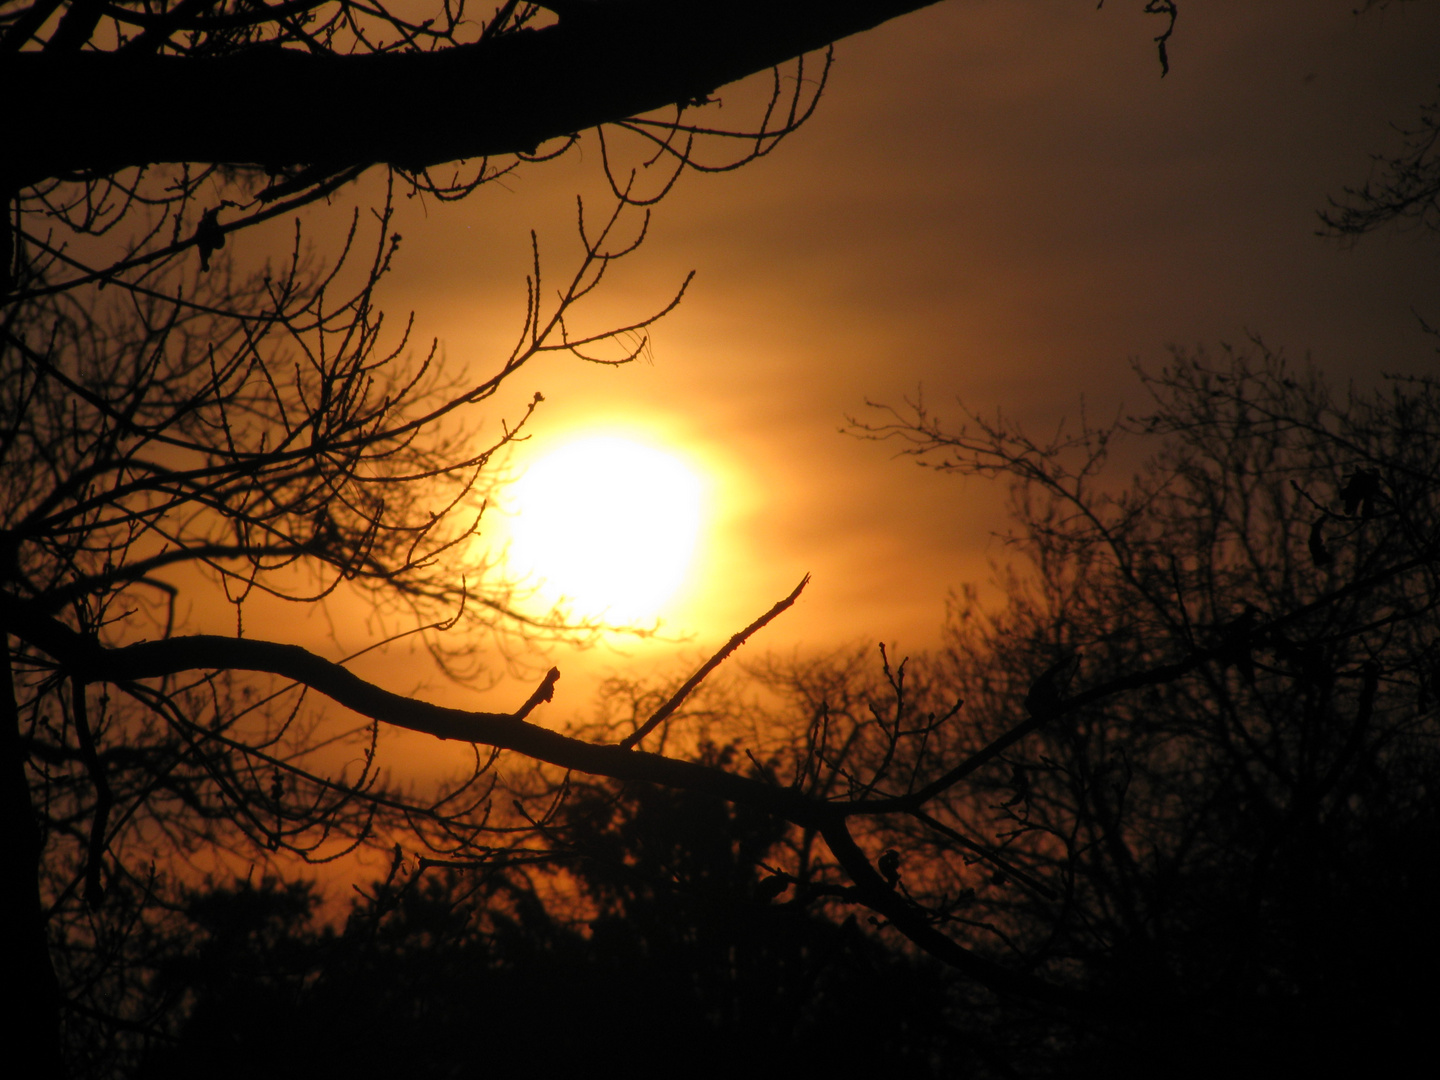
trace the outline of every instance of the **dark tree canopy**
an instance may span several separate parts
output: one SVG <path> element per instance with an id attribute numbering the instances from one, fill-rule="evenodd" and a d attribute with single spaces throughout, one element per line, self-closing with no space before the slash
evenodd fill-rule
<path id="1" fill-rule="evenodd" d="M 150 954 L 157 994 L 186 995 L 196 1002 L 175 1044 L 156 1043 L 141 1076 L 249 1076 L 257 1069 L 299 1076 L 321 1069 L 371 1076 L 409 1069 L 427 1075 L 465 1075 L 482 1068 L 548 1076 L 621 1064 L 637 1075 L 661 1075 L 681 1064 L 698 1077 L 871 1069 L 902 1077 L 947 1076 L 966 1055 L 946 1031 L 949 999 L 941 969 L 887 949 L 852 918 L 841 923 L 800 907 L 768 903 L 758 862 L 769 858 L 783 831 L 774 818 L 696 795 L 642 785 L 578 784 L 552 824 L 560 843 L 559 877 L 530 866 L 392 879 L 355 902 L 344 930 L 317 924 L 315 892 L 271 881 L 192 891 L 180 922 Z M 735 751 L 709 749 L 702 761 L 735 768 Z"/>

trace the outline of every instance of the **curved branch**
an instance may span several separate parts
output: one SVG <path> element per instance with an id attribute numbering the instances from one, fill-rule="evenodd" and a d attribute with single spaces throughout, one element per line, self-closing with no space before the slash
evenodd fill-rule
<path id="1" fill-rule="evenodd" d="M 392 693 L 299 646 L 211 635 L 196 635 L 108 648 L 49 617 L 31 602 L 0 591 L 0 625 L 88 682 L 126 683 L 202 670 L 237 670 L 271 674 L 306 685 L 356 713 L 387 724 L 430 735 L 511 750 L 540 761 L 582 773 L 696 791 L 772 813 L 802 826 L 813 826 L 833 815 L 825 806 L 793 791 L 695 763 L 613 745 L 590 743 L 527 722 L 524 718 L 541 700 L 548 700 L 560 673 L 553 669 L 530 700 L 516 713 L 479 712 L 445 707 Z"/>

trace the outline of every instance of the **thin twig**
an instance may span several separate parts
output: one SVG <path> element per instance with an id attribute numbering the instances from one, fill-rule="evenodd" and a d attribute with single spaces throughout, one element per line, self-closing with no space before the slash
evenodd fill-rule
<path id="1" fill-rule="evenodd" d="M 743 630 L 735 635 L 687 680 L 685 684 L 636 731 L 619 743 L 622 749 L 632 749 L 649 733 L 672 714 L 704 679 L 750 637 L 787 609 L 792 606 L 810 580 L 808 572 L 790 595 L 776 604 L 766 613 Z"/>

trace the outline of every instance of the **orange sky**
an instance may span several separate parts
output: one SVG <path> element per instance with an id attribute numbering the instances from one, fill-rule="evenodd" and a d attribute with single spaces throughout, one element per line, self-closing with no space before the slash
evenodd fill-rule
<path id="1" fill-rule="evenodd" d="M 930 474 L 836 430 L 868 397 L 894 402 L 920 385 L 942 413 L 958 394 L 974 407 L 1052 424 L 1084 395 L 1097 414 L 1140 399 L 1128 365 L 1132 357 L 1158 366 L 1169 343 L 1214 345 L 1256 332 L 1341 379 L 1372 370 L 1436 371 L 1434 347 L 1417 332 L 1412 308 L 1434 317 L 1439 248 L 1409 235 L 1377 235 L 1350 249 L 1313 235 L 1327 195 L 1365 178 L 1368 155 L 1397 145 L 1388 123 L 1408 121 L 1435 92 L 1440 9 L 1405 3 L 1355 19 L 1352 0 L 1184 3 L 1164 81 L 1150 39 L 1162 26 L 1135 2 L 946 2 L 840 44 L 831 84 L 812 122 L 767 159 L 730 174 L 686 177 L 658 210 L 649 245 L 608 288 L 606 309 L 629 315 L 655 304 L 693 267 L 699 273 L 688 300 L 655 331 L 653 360 L 612 371 L 557 358 L 518 377 L 502 411 L 511 418 L 536 389 L 546 393 L 534 447 L 583 427 L 637 425 L 712 463 L 728 496 L 690 592 L 667 613 L 667 626 L 695 634 L 693 648 L 712 648 L 813 572 L 805 599 L 766 633 L 762 644 L 782 648 L 884 639 L 912 651 L 936 642 L 947 589 L 986 579 L 990 532 L 1003 527 L 1003 490 Z M 518 327 L 531 226 L 558 270 L 573 247 L 573 196 L 597 188 L 599 158 L 593 145 L 485 188 L 460 204 L 405 204 L 398 227 L 406 239 L 385 301 L 393 313 L 414 309 L 421 336 L 439 336 L 450 359 L 482 371 Z M 672 657 L 668 647 L 555 659 L 567 671 Z M 570 680 L 554 708 L 583 714 L 581 682 Z"/>

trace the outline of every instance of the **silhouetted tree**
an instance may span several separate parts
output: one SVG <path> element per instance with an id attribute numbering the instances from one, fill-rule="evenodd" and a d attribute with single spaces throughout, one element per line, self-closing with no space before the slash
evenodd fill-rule
<path id="1" fill-rule="evenodd" d="M 125 1012 L 124 952 L 99 947 L 99 939 L 122 931 L 181 861 L 227 852 L 280 852 L 320 860 L 399 828 L 441 851 L 484 848 L 487 757 L 442 801 L 403 795 L 378 783 L 375 728 L 347 753 L 356 764 L 339 772 L 328 748 L 358 735 L 345 727 L 324 732 L 287 683 L 237 682 L 225 672 L 271 672 L 320 658 L 257 635 L 245 603 L 255 592 L 304 605 L 342 591 L 370 599 L 383 621 L 426 637 L 434 655 L 461 677 L 481 671 L 486 639 L 576 632 L 559 615 L 525 615 L 513 605 L 510 585 L 472 549 L 497 452 L 524 429 L 524 416 L 488 440 L 468 420 L 524 362 L 551 349 L 587 349 L 564 322 L 616 254 L 613 214 L 591 237 L 579 272 L 548 309 L 533 281 L 522 340 L 496 373 L 461 382 L 428 357 L 408 358 L 403 331 L 388 342 L 372 296 L 394 249 L 384 227 L 356 291 L 340 293 L 335 272 L 320 277 L 297 256 L 277 273 L 166 296 L 123 291 L 121 316 L 68 303 L 20 309 L 8 327 L 0 387 L 6 430 L 3 625 L 12 636 L 5 697 L 10 737 L 12 867 L 41 868 L 40 888 L 17 872 L 5 884 L 27 896 L 32 920 L 8 924 L 7 933 L 34 937 L 48 923 L 74 1024 Z M 186 605 L 211 592 L 233 612 L 234 637 L 180 636 Z M 339 665 L 319 661 L 337 685 L 362 686 Z M 123 671 L 90 664 L 129 650 Z M 119 883 L 131 903 L 105 903 Z M 153 666 L 154 649 L 181 651 Z"/>
<path id="2" fill-rule="evenodd" d="M 905 881 L 917 903 L 958 920 L 957 935 L 974 949 L 1087 994 L 1093 1007 L 1052 1014 L 1046 1053 L 1017 1050 L 1031 1071 L 1211 1075 L 1220 1070 L 1374 1069 L 1420 1052 L 1432 995 L 1418 992 L 1440 959 L 1440 937 L 1428 912 L 1440 883 L 1440 712 L 1440 383 L 1432 378 L 1386 378 L 1373 392 L 1336 394 L 1317 375 L 1256 344 L 1251 353 L 1183 356 L 1146 383 L 1155 400 L 1150 412 L 1105 428 L 1084 424 L 1041 444 L 1002 418 L 948 424 L 919 402 L 861 433 L 899 440 L 927 466 L 1012 481 L 1016 527 L 1005 540 L 1024 567 L 1008 570 L 1000 607 L 961 593 L 952 607 L 947 648 L 931 678 L 966 699 L 963 720 L 926 749 L 947 761 L 1006 732 L 1025 732 L 962 785 L 879 838 L 904 853 Z M 1106 481 L 1109 461 L 1135 467 L 1139 444 L 1159 443 L 1129 483 Z"/>
<path id="3" fill-rule="evenodd" d="M 552 824 L 569 885 L 554 876 L 495 866 L 482 875 L 431 872 L 400 887 L 395 879 L 356 905 L 344 932 L 314 925 L 315 894 L 271 881 L 193 893 L 177 931 L 148 962 L 158 970 L 152 991 L 186 1003 L 172 1043 L 155 1041 L 141 1076 L 308 1074 L 319 1068 L 371 1076 L 402 1070 L 458 1076 L 509 1068 L 536 1075 L 619 1067 L 643 1076 L 682 1067 L 697 1076 L 774 1075 L 799 1070 L 882 1071 L 900 1077 L 953 1075 L 966 1056 L 947 1025 L 948 995 L 941 969 L 892 953 L 858 928 L 765 896 L 759 866 L 783 831 L 773 818 L 684 793 L 637 785 L 595 784 L 578 788 Z M 704 762 L 728 768 L 734 751 L 705 750 Z"/>

